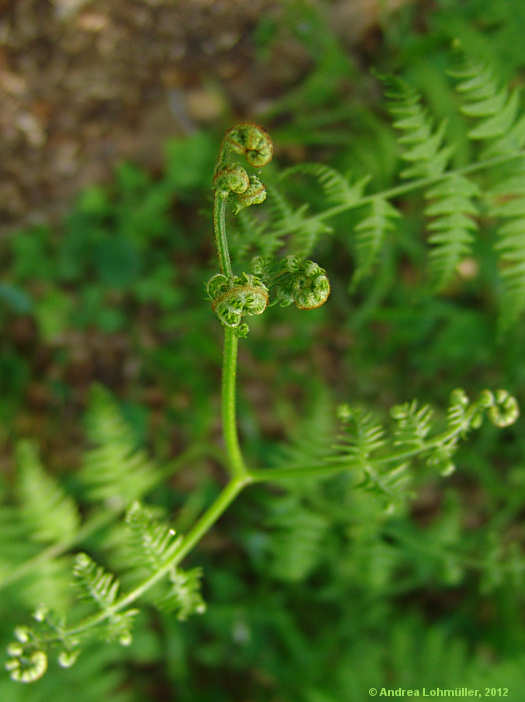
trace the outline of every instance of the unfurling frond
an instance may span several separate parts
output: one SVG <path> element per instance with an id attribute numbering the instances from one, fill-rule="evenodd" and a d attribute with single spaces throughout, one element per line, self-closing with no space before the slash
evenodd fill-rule
<path id="1" fill-rule="evenodd" d="M 459 263 L 470 254 L 473 241 L 472 232 L 478 229 L 477 224 L 473 218 L 479 211 L 473 199 L 479 195 L 479 187 L 463 176 L 454 174 L 447 177 L 425 193 L 425 197 L 432 201 L 425 209 L 425 215 L 433 218 L 427 228 L 432 232 L 428 240 L 432 246 L 430 254 L 430 266 L 434 289 L 441 290 L 449 283 L 453 276 Z"/>
<path id="2" fill-rule="evenodd" d="M 35 445 L 28 441 L 21 441 L 17 448 L 18 480 L 18 493 L 22 508 L 23 518 L 32 533 L 32 538 L 37 541 L 48 542 L 60 541 L 65 535 L 73 535 L 79 528 L 79 515 L 74 501 L 63 490 L 54 477 L 47 473 L 41 465 Z"/>
<path id="3" fill-rule="evenodd" d="M 132 535 L 132 544 L 135 548 L 137 558 L 142 563 L 148 563 L 151 569 L 158 570 L 166 564 L 177 550 L 181 543 L 181 539 L 169 525 L 160 522 L 153 517 L 150 511 L 137 502 L 133 502 L 126 515 L 126 523 Z"/>
<path id="4" fill-rule="evenodd" d="M 340 406 L 339 415 L 344 425 L 344 432 L 337 443 L 332 461 L 348 466 L 349 472 L 361 471 L 361 486 L 384 495 L 392 507 L 396 500 L 407 496 L 407 487 L 411 479 L 408 469 L 413 461 L 421 462 L 442 475 L 449 475 L 455 470 L 451 458 L 457 450 L 459 441 L 471 430 L 480 427 L 485 413 L 494 425 L 505 428 L 517 420 L 519 411 L 516 399 L 501 389 L 493 393 L 487 390 L 483 391 L 475 402 L 471 402 L 463 390 L 457 389 L 451 395 L 444 431 L 438 431 L 440 423 L 433 420 L 433 412 L 428 405 L 420 406 L 415 400 L 392 408 L 391 413 L 394 425 L 387 433 L 368 411 L 352 408 L 347 405 Z"/>
<path id="5" fill-rule="evenodd" d="M 446 125 L 444 120 L 435 130 L 434 125 L 426 110 L 421 105 L 421 98 L 417 91 L 401 79 L 389 76 L 382 78 L 385 85 L 385 92 L 388 102 L 388 109 L 394 120 L 393 126 L 403 133 L 398 142 L 403 146 L 402 159 L 410 165 L 401 172 L 401 178 L 423 178 L 437 176 L 443 173 L 452 154 L 452 148 L 443 144 Z"/>
<path id="6" fill-rule="evenodd" d="M 341 421 L 344 422 L 346 431 L 340 438 L 339 448 L 344 455 L 353 462 L 363 465 L 367 463 L 371 454 L 378 450 L 385 442 L 384 429 L 371 412 L 361 408 L 352 408 L 348 405 L 341 405 L 338 409 L 338 415 Z"/>
<path id="7" fill-rule="evenodd" d="M 159 609 L 166 612 L 175 612 L 178 620 L 183 621 L 193 614 L 203 614 L 206 610 L 206 605 L 202 597 L 200 589 L 201 585 L 202 569 L 197 567 L 187 571 L 177 568 L 173 568 L 169 574 L 169 591 L 159 600 L 155 602 Z"/>
<path id="8" fill-rule="evenodd" d="M 368 276 L 376 262 L 384 243 L 386 234 L 395 228 L 394 220 L 400 217 L 400 212 L 383 197 L 373 197 L 367 216 L 358 223 L 355 229 L 356 233 L 356 268 L 353 275 L 352 286 L 356 287 L 362 279 Z"/>
<path id="9" fill-rule="evenodd" d="M 104 388 L 97 386 L 92 390 L 92 399 L 87 422 L 87 433 L 94 446 L 86 454 L 81 477 L 88 490 L 89 498 L 93 500 L 107 500 L 118 506 L 127 504 L 139 497 L 154 485 L 157 479 L 157 470 L 144 451 L 138 449 L 132 433 L 111 396 Z"/>
<path id="10" fill-rule="evenodd" d="M 79 553 L 76 557 L 74 569 L 74 574 L 77 580 L 81 597 L 95 604 L 98 609 L 107 614 L 107 624 L 105 628 L 104 638 L 108 640 L 117 640 L 123 645 L 129 645 L 132 639 L 131 630 L 133 619 L 138 612 L 138 609 L 130 609 L 123 612 L 114 611 L 119 589 L 119 580 L 112 574 L 107 572 L 99 566 L 85 553 Z"/>
<path id="11" fill-rule="evenodd" d="M 422 448 L 425 444 L 425 440 L 430 430 L 433 410 L 427 405 L 420 407 L 417 401 L 413 401 L 398 405 L 392 408 L 390 413 L 395 422 L 393 438 L 393 442 L 394 446 L 404 449 L 417 449 Z"/>

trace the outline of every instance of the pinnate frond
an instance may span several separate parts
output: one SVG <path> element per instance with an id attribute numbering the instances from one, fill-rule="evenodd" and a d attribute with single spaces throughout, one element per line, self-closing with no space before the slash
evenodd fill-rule
<path id="1" fill-rule="evenodd" d="M 363 278 L 367 277 L 375 264 L 383 246 L 387 233 L 395 228 L 394 220 L 400 217 L 398 210 L 385 198 L 378 196 L 372 200 L 368 213 L 355 227 L 356 237 L 355 251 L 356 255 L 356 268 L 353 275 L 352 286 L 355 288 Z"/>
<path id="2" fill-rule="evenodd" d="M 126 523 L 132 536 L 132 545 L 136 553 L 137 560 L 141 563 L 147 563 L 152 570 L 157 570 L 163 567 L 173 556 L 179 547 L 182 540 L 170 526 L 155 519 L 149 510 L 136 501 L 131 506 L 126 515 Z"/>
<path id="3" fill-rule="evenodd" d="M 421 98 L 418 92 L 404 81 L 396 77 L 381 77 L 384 84 L 388 110 L 394 119 L 393 126 L 403 133 L 398 140 L 403 147 L 401 158 L 410 165 L 401 172 L 401 178 L 421 178 L 437 176 L 443 173 L 452 154 L 452 147 L 444 145 L 446 122 L 442 121 L 435 130 L 433 121 L 421 104 Z"/>
<path id="4" fill-rule="evenodd" d="M 432 232 L 428 240 L 432 246 L 430 253 L 430 268 L 433 280 L 433 288 L 438 291 L 444 288 L 451 280 L 459 263 L 471 253 L 472 245 L 474 238 L 472 233 L 479 228 L 473 217 L 478 214 L 478 209 L 474 200 L 479 194 L 479 187 L 462 175 L 452 174 L 427 191 L 424 196 L 432 202 L 425 208 L 425 215 L 433 218 L 427 228 Z"/>
<path id="5" fill-rule="evenodd" d="M 159 609 L 166 612 L 175 612 L 178 620 L 183 621 L 193 614 L 203 614 L 206 610 L 206 605 L 202 597 L 201 588 L 202 569 L 198 567 L 190 570 L 185 570 L 178 568 L 173 568 L 169 574 L 169 591 L 159 600 L 155 602 Z"/>
<path id="6" fill-rule="evenodd" d="M 92 402 L 88 413 L 87 432 L 93 446 L 86 454 L 81 477 L 88 490 L 88 497 L 93 500 L 109 500 L 118 505 L 129 503 L 151 488 L 157 480 L 158 471 L 144 451 L 138 449 L 131 430 L 125 421 L 110 394 L 103 387 L 97 386 L 92 390 Z"/>
<path id="7" fill-rule="evenodd" d="M 433 411 L 428 405 L 420 406 L 417 400 L 411 401 L 391 408 L 391 415 L 395 423 L 394 427 L 393 440 L 394 446 L 406 449 L 413 449 L 422 448 L 425 444 L 425 440 L 430 431 L 432 419 Z"/>
<path id="8" fill-rule="evenodd" d="M 472 140 L 488 142 L 484 155 L 491 156 L 509 153 L 521 148 L 525 142 L 525 116 L 518 118 L 520 103 L 519 91 L 515 90 L 511 92 L 501 84 L 493 67 L 481 61 L 474 61 L 468 58 L 462 58 L 460 65 L 448 72 L 458 81 L 456 88 L 464 100 L 460 112 L 479 121 L 468 133 Z"/>
<path id="9" fill-rule="evenodd" d="M 370 180 L 370 176 L 366 176 L 353 183 L 341 173 L 335 169 L 325 164 L 317 163 L 302 163 L 284 170 L 280 177 L 283 178 L 298 174 L 308 175 L 314 177 L 319 183 L 328 202 L 335 204 L 352 206 L 359 201 L 363 194 L 364 189 L 366 185 Z"/>
<path id="10" fill-rule="evenodd" d="M 133 608 L 123 612 L 113 611 L 117 600 L 120 584 L 116 576 L 100 567 L 86 553 L 79 553 L 76 557 L 73 572 L 79 587 L 79 592 L 81 597 L 95 604 L 98 609 L 107 614 L 107 623 L 105 627 L 104 637 L 108 640 L 118 640 L 123 645 L 131 644 L 131 629 L 133 618 L 139 611 Z"/>
<path id="11" fill-rule="evenodd" d="M 46 472 L 40 462 L 37 450 L 34 444 L 28 441 L 21 441 L 17 447 L 18 481 L 17 485 L 19 499 L 22 506 L 22 516 L 32 534 L 32 538 L 37 541 L 48 542 L 60 541 L 66 535 L 71 536 L 79 529 L 79 514 L 74 500 L 66 494 L 56 479 Z"/>
<path id="12" fill-rule="evenodd" d="M 500 272 L 503 283 L 503 291 L 501 303 L 503 328 L 507 328 L 514 323 L 525 309 L 525 159 L 521 158 L 512 164 L 506 177 L 493 188 L 490 194 L 491 201 L 490 214 L 501 221 L 497 231 L 498 240 L 494 247 L 499 253 L 501 265 Z"/>
<path id="13" fill-rule="evenodd" d="M 322 555 L 321 543 L 328 528 L 328 523 L 325 517 L 306 506 L 295 496 L 281 499 L 275 506 L 274 514 L 267 520 L 267 525 L 272 531 L 270 546 L 271 550 L 271 570 L 274 576 L 282 580 L 295 582 L 303 579 L 311 573 L 318 563 Z"/>

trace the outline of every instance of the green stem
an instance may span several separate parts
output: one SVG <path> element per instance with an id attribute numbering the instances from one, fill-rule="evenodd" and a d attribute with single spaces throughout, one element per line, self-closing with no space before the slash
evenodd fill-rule
<path id="1" fill-rule="evenodd" d="M 522 150 L 510 155 L 505 155 L 492 158 L 457 169 L 448 171 L 438 175 L 420 179 L 360 198 L 356 201 L 343 203 L 329 208 L 305 219 L 301 219 L 301 228 L 307 223 L 319 222 L 331 218 L 348 210 L 358 208 L 368 204 L 379 198 L 389 200 L 400 196 L 412 191 L 430 186 L 453 175 L 464 175 L 502 164 L 508 161 L 525 156 L 525 151 Z M 281 235 L 295 231 L 297 225 L 292 222 L 287 225 L 275 228 L 272 233 Z"/>
<path id="2" fill-rule="evenodd" d="M 247 471 L 241 451 L 237 432 L 236 409 L 236 376 L 238 339 L 234 330 L 230 328 L 225 328 L 224 333 L 223 363 L 222 372 L 222 387 L 221 400 L 223 433 L 226 450 L 227 459 L 232 477 L 238 477 L 247 476 Z"/>
<path id="3" fill-rule="evenodd" d="M 131 604 L 165 576 L 172 568 L 176 567 L 227 509 L 244 487 L 252 481 L 246 476 L 242 478 L 231 479 L 212 504 L 183 539 L 179 548 L 165 564 L 129 593 L 118 599 L 113 606 L 97 614 L 87 618 L 64 633 L 66 637 L 73 636 L 84 632 L 104 621 Z"/>
<path id="4" fill-rule="evenodd" d="M 271 469 L 251 470 L 249 474 L 253 482 L 268 482 L 307 477 L 328 477 L 361 465 L 359 461 L 350 462 L 342 456 L 338 459 L 334 457 L 331 463 L 320 463 L 291 468 L 280 467 Z M 416 447 L 396 452 L 374 459 L 374 465 L 383 465 L 403 461 L 416 455 L 445 444 L 452 442 L 465 431 L 465 427 L 469 426 L 469 419 L 477 410 L 476 405 L 472 405 L 468 411 L 464 425 L 443 432 Z"/>
<path id="5" fill-rule="evenodd" d="M 223 274 L 231 278 L 233 275 L 230 258 L 226 233 L 225 218 L 227 196 L 222 195 L 215 191 L 214 197 L 213 220 L 213 225 L 220 269 Z"/>

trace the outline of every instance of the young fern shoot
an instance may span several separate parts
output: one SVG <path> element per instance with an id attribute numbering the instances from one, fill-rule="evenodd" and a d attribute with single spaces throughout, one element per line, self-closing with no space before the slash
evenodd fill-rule
<path id="1" fill-rule="evenodd" d="M 485 413 L 496 426 L 506 427 L 518 418 L 518 402 L 505 391 L 484 392 L 472 403 L 462 390 L 454 391 L 443 431 L 435 427 L 431 410 L 413 401 L 392 409 L 393 426 L 387 432 L 370 413 L 345 404 L 338 412 L 344 430 L 335 444 L 332 434 L 321 447 L 304 441 L 301 449 L 285 453 L 284 465 L 273 468 L 250 468 L 244 459 L 237 431 L 236 404 L 237 349 L 239 341 L 249 333 L 247 318 L 261 314 L 271 305 L 309 310 L 322 306 L 330 296 L 330 284 L 325 270 L 301 253 L 301 247 L 279 258 L 277 251 L 278 236 L 272 239 L 272 253 L 252 259 L 249 270 L 235 271 L 230 256 L 226 220 L 227 203 L 232 203 L 234 213 L 242 217 L 245 209 L 263 202 L 267 196 L 258 171 L 272 158 L 273 148 L 268 133 L 253 123 L 238 124 L 224 137 L 215 171 L 213 221 L 219 271 L 207 283 L 207 294 L 224 332 L 221 409 L 228 481 L 222 491 L 185 534 L 177 534 L 167 520 L 158 519 L 138 501 L 157 483 L 158 473 L 144 452 L 133 450 L 121 417 L 113 411 L 103 391 L 97 391 L 98 403 L 88 426 L 95 447 L 90 450 L 81 476 L 89 500 L 101 500 L 114 507 L 115 516 L 125 503 L 129 506 L 124 520 L 129 532 L 129 565 L 134 575 L 134 585 L 124 592 L 117 577 L 84 552 L 75 558 L 74 575 L 79 591 L 91 608 L 86 615 L 85 607 L 58 614 L 45 605 L 37 608 L 32 627 L 16 627 L 14 642 L 9 645 L 6 667 L 13 680 L 28 683 L 39 679 L 47 670 L 50 651 L 57 650 L 58 663 L 65 668 L 75 663 L 85 639 L 95 636 L 130 646 L 137 602 L 142 599 L 182 620 L 206 610 L 200 591 L 201 568 L 183 570 L 180 564 L 247 485 L 263 482 L 284 482 L 328 477 L 345 472 L 355 477 L 355 489 L 370 489 L 390 505 L 408 494 L 412 466 L 417 460 L 447 476 L 453 471 L 452 457 L 463 437 L 481 424 Z M 19 496 L 22 505 L 20 534 L 33 533 L 35 540 L 60 540 L 59 530 L 52 521 L 46 530 L 40 525 L 51 508 L 81 535 L 77 505 L 45 474 L 29 445 L 22 445 L 21 456 L 28 466 L 21 473 Z M 368 205 L 372 209 L 355 233 L 361 240 L 363 266 L 367 270 L 391 219 L 400 215 L 389 203 L 390 195 L 363 196 L 366 180 L 348 186 L 324 168 L 315 172 L 339 204 L 330 209 Z M 433 140 L 426 152 L 415 136 L 410 137 L 409 177 L 423 178 L 425 185 L 447 182 L 444 171 L 449 152 L 442 149 L 442 127 L 435 134 L 426 126 L 421 133 L 422 140 Z M 293 553 L 291 579 L 300 577 L 311 568 L 312 551 L 330 525 L 324 520 L 298 510 L 290 514 L 281 541 L 284 549 L 295 551 L 290 534 L 301 531 L 311 536 L 299 551 Z M 408 111 L 403 113 L 403 128 L 422 119 L 417 100 L 408 93 Z M 425 165 L 425 155 L 438 158 L 440 167 Z M 320 229 L 313 221 L 301 243 Z M 33 480 L 44 487 L 37 491 L 30 488 Z M 64 553 L 61 542 L 56 553 Z"/>

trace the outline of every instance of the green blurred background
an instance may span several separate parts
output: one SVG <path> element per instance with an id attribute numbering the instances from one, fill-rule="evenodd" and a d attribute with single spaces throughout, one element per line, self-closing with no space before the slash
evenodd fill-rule
<path id="1" fill-rule="evenodd" d="M 487 0 L 400 2 L 259 2 L 244 8 L 243 3 L 187 1 L 39 2 L 1 2 L 2 45 L 0 78 L 5 91 L 0 303 L 0 483 L 6 516 L 16 502 L 14 445 L 23 437 L 36 438 L 46 467 L 82 505 L 82 491 L 75 477 L 86 445 L 83 419 L 94 382 L 111 390 L 137 441 L 160 461 L 170 461 L 192 442 L 220 446 L 219 401 L 221 330 L 204 296 L 204 282 L 216 270 L 210 224 L 212 171 L 223 132 L 238 120 L 254 119 L 269 129 L 277 149 L 269 180 L 284 166 L 308 160 L 325 162 L 356 176 L 372 173 L 371 189 L 391 186 L 400 156 L 372 70 L 400 73 L 421 92 L 435 116 L 449 118 L 456 166 L 468 162 L 470 147 L 446 73 L 452 39 L 460 37 L 466 49 L 489 59 L 514 86 L 523 83 L 525 3 Z M 288 491 L 260 486 L 245 492 L 187 561 L 203 567 L 207 613 L 183 623 L 146 609 L 139 617 L 132 647 L 95 646 L 68 672 L 52 667 L 45 679 L 27 688 L 1 678 L 1 701 L 118 701 L 361 702 L 371 687 L 450 687 L 509 688 L 508 700 L 523 700 L 525 687 L 523 612 L 525 448 L 522 421 L 502 433 L 487 425 L 460 449 L 457 472 L 445 480 L 421 475 L 414 498 L 393 516 L 375 496 L 351 490 L 344 478 L 302 484 Z M 506 387 L 525 405 L 524 323 L 498 334 L 499 282 L 489 221 L 481 229 L 472 259 L 465 260 L 456 281 L 440 296 L 428 294 L 422 197 L 400 202 L 404 218 L 384 248 L 376 274 L 356 291 L 351 290 L 353 214 L 341 215 L 314 255 L 331 277 L 330 303 L 310 314 L 273 308 L 255 322 L 240 352 L 240 429 L 249 462 L 263 466 L 286 455 L 278 443 L 330 429 L 335 403 L 350 402 L 381 411 L 415 397 L 444 408 L 450 391 L 459 385 L 473 395 L 485 387 Z M 224 478 L 218 461 L 200 459 L 179 472 L 147 498 L 166 509 L 182 531 L 215 496 Z M 57 586 L 51 568 L 2 591 L 0 643 L 5 644 L 45 594 L 62 602 L 74 594 Z M 87 548 L 111 565 L 111 528 L 92 537 Z M 318 189 L 306 180 L 286 185 L 297 202 L 319 203 Z M 5 517 L 0 546 L 1 573 L 25 558 L 1 546 L 10 539 Z"/>

